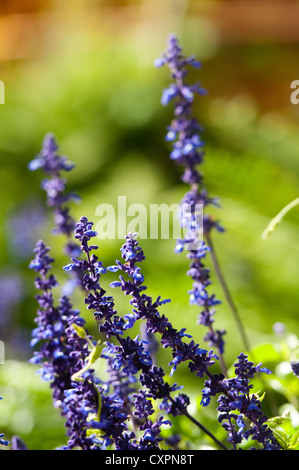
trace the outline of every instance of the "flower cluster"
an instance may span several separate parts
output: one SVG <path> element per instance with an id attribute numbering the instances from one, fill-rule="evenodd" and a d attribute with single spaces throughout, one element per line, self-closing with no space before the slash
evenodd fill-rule
<path id="1" fill-rule="evenodd" d="M 212 396 L 220 394 L 219 399 L 219 418 L 229 435 L 228 441 L 234 445 L 249 437 L 263 445 L 264 449 L 278 449 L 279 447 L 270 429 L 264 424 L 268 419 L 262 411 L 259 398 L 254 395 L 250 396 L 249 392 L 252 386 L 249 382 L 258 372 L 271 373 L 268 369 L 259 366 L 254 366 L 242 352 L 239 356 L 235 368 L 236 377 L 231 379 L 225 379 L 223 375 L 216 375 L 210 372 L 210 368 L 218 358 L 212 350 L 208 351 L 200 348 L 192 339 L 189 343 L 184 342 L 183 337 L 191 338 L 184 329 L 177 331 L 166 317 L 158 312 L 158 308 L 167 301 L 161 301 L 159 297 L 155 302 L 143 292 L 147 288 L 142 285 L 144 279 L 141 270 L 136 264 L 144 259 L 144 254 L 137 241 L 130 233 L 121 250 L 125 263 L 116 262 L 120 269 L 127 273 L 129 280 L 125 280 L 121 275 L 120 280 L 112 283 L 113 287 L 119 286 L 126 294 L 132 297 L 130 302 L 133 307 L 133 311 L 129 319 L 130 327 L 137 319 L 145 319 L 147 330 L 153 334 L 157 333 L 161 334 L 161 343 L 164 348 L 171 348 L 173 359 L 170 363 L 173 373 L 181 362 L 189 361 L 189 369 L 200 377 L 207 376 L 201 402 L 203 406 L 207 406 Z M 174 415 L 188 406 L 190 400 L 184 395 L 180 395 L 170 403 L 168 396 L 163 403 L 165 411 Z M 251 429 L 246 431 L 243 419 L 251 423 Z M 232 424 L 233 417 L 240 427 L 237 432 Z M 238 416 L 233 414 L 234 409 L 239 412 Z"/>
<path id="2" fill-rule="evenodd" d="M 236 445 L 241 443 L 243 438 L 255 440 L 262 445 L 264 450 L 279 450 L 280 446 L 275 439 L 273 434 L 269 427 L 265 424 L 268 418 L 264 413 L 261 408 L 260 398 L 254 394 L 249 394 L 252 387 L 250 380 L 254 378 L 255 374 L 262 372 L 269 374 L 272 373 L 267 368 L 261 367 L 261 363 L 255 367 L 245 354 L 241 353 L 238 357 L 238 361 L 235 365 L 235 377 L 230 379 L 219 378 L 224 392 L 219 396 L 218 401 L 219 421 L 228 433 L 228 441 L 232 444 L 234 449 L 236 449 Z M 212 378 L 205 382 L 205 387 L 203 393 L 205 404 L 209 404 L 211 396 L 217 395 L 220 391 L 219 384 L 215 384 Z M 246 422 L 250 422 L 250 426 L 247 429 Z"/>
<path id="3" fill-rule="evenodd" d="M 265 449 L 276 446 L 272 433 L 264 423 L 267 419 L 261 410 L 259 399 L 249 395 L 249 381 L 257 371 L 265 371 L 259 366 L 255 367 L 241 354 L 236 368 L 236 378 L 228 379 L 211 373 L 210 369 L 217 357 L 212 350 L 208 351 L 199 347 L 184 329 L 176 330 L 165 316 L 159 313 L 159 308 L 170 300 L 153 299 L 145 293 L 144 277 L 138 264 L 144 260 L 145 256 L 134 235 L 129 233 L 121 250 L 123 262 L 117 260 L 115 265 L 105 268 L 94 252 L 99 247 L 91 241 L 96 235 L 92 222 L 83 216 L 75 226 L 75 236 L 86 259 L 73 258 L 64 269 L 81 271 L 84 288 L 88 292 L 85 302 L 99 324 L 99 330 L 107 339 L 114 338 L 116 342 L 107 341 L 101 356 L 107 360 L 111 374 L 106 384 L 99 385 L 90 369 L 85 370 L 82 381 L 75 382 L 73 376 L 82 370 L 88 357 L 86 342 L 75 333 L 73 325 L 81 326 L 85 323 L 72 308 L 68 299 L 63 296 L 57 309 L 53 304 L 52 290 L 57 284 L 56 278 L 50 273 L 53 260 L 49 255 L 49 248 L 41 241 L 37 243 L 34 260 L 29 265 L 39 273 L 35 284 L 43 293 L 37 297 L 40 306 L 37 319 L 38 327 L 34 330 L 32 346 L 41 342 L 40 351 L 34 354 L 33 362 L 43 362 L 42 374 L 44 378 L 51 381 L 55 403 L 67 418 L 69 442 L 65 448 L 102 448 L 113 443 L 117 449 L 159 449 L 161 426 L 171 423 L 162 416 L 153 421 L 149 418 L 153 413 L 152 400 L 160 400 L 160 410 L 174 416 L 182 414 L 189 416 L 187 410 L 190 400 L 184 393 L 174 397 L 170 395 L 181 387 L 167 383 L 163 369 L 153 364 L 149 350 L 145 346 L 145 341 L 137 337 L 133 339 L 125 334 L 139 320 L 144 320 L 147 332 L 151 335 L 161 334 L 161 346 L 171 349 L 173 358 L 170 364 L 173 374 L 180 363 L 187 361 L 190 371 L 201 377 L 208 376 L 202 395 L 202 405 L 207 406 L 212 396 L 219 395 L 219 418 L 229 435 L 229 441 L 233 446 L 250 437 L 263 445 Z M 123 274 L 109 285 L 113 288 L 120 287 L 124 294 L 131 297 L 132 312 L 121 317 L 116 313 L 113 296 L 108 296 L 101 286 L 100 277 L 108 271 L 115 272 L 120 270 Z M 130 419 L 139 426 L 140 438 L 135 431 L 130 431 L 126 422 Z M 250 431 L 244 431 L 243 416 L 252 424 Z M 238 431 L 232 424 L 233 418 L 237 421 Z M 142 387 L 135 388 L 137 380 Z M 184 341 L 185 337 L 190 338 L 189 342 Z M 236 409 L 240 416 L 233 414 Z M 95 415 L 99 419 L 90 419 Z M 99 400 L 101 404 L 98 414 Z"/>
<path id="4" fill-rule="evenodd" d="M 4 435 L 2 432 L 0 435 L 0 445 L 2 445 L 6 446 L 10 443 L 8 442 L 10 441 L 3 439 Z"/>
<path id="5" fill-rule="evenodd" d="M 106 342 L 106 346 L 103 351 L 103 356 L 108 359 L 113 369 L 119 371 L 127 377 L 134 377 L 138 375 L 138 379 L 141 385 L 147 389 L 146 396 L 140 388 L 134 396 L 138 403 L 143 402 L 149 398 L 162 400 L 161 408 L 172 414 L 176 415 L 185 412 L 189 401 L 184 395 L 180 395 L 174 399 L 169 395 L 179 388 L 176 384 L 171 385 L 164 381 L 165 373 L 162 368 L 154 365 L 149 350 L 145 347 L 146 341 L 140 339 L 139 335 L 133 339 L 129 336 L 125 336 L 126 331 L 133 326 L 138 317 L 136 312 L 121 317 L 116 313 L 113 297 L 106 295 L 106 291 L 100 286 L 100 277 L 108 271 L 116 272 L 120 269 L 126 272 L 131 279 L 126 281 L 122 275 L 119 281 L 115 281 L 110 284 L 111 287 L 121 287 L 126 295 L 132 295 L 134 299 L 140 296 L 140 292 L 147 288 L 142 285 L 144 278 L 136 264 L 145 258 L 143 253 L 136 240 L 132 235 L 128 235 L 125 243 L 121 249 L 122 256 L 126 264 L 121 264 L 118 260 L 116 265 L 105 268 L 93 251 L 97 249 L 97 245 L 91 244 L 90 240 L 96 236 L 92 223 L 86 217 L 82 217 L 75 227 L 75 238 L 80 241 L 81 251 L 86 254 L 86 259 L 82 260 L 73 258 L 71 263 L 65 266 L 66 271 L 75 269 L 83 271 L 82 277 L 85 289 L 89 292 L 85 301 L 88 309 L 93 310 L 94 318 L 99 322 L 99 331 L 105 334 L 106 338 L 115 338 L 117 342 Z M 143 433 L 143 441 L 138 444 L 144 448 L 153 448 L 159 444 L 160 425 L 168 423 L 161 417 L 157 423 L 153 423 L 148 417 L 140 428 Z M 116 446 L 124 448 L 125 442 L 129 449 L 134 444 L 135 440 L 132 435 L 131 439 L 115 441 Z M 165 303 L 158 298 L 156 306 Z M 139 411 L 135 410 L 134 416 L 139 416 Z"/>
<path id="6" fill-rule="evenodd" d="M 155 301 L 149 296 L 144 293 L 147 287 L 143 285 L 144 279 L 141 269 L 135 264 L 144 260 L 144 254 L 133 234 L 128 234 L 124 245 L 121 250 L 124 263 L 117 262 L 117 266 L 126 274 L 127 280 L 121 274 L 120 281 L 116 281 L 110 284 L 111 287 L 120 287 L 125 294 L 131 296 L 130 304 L 132 305 L 133 309 L 131 314 L 125 315 L 129 325 L 132 327 L 136 320 L 146 320 L 146 330 L 153 335 L 157 333 L 161 334 L 161 345 L 165 348 L 171 348 L 173 353 L 173 359 L 170 364 L 172 367 L 171 375 L 174 373 L 179 363 L 186 361 L 189 358 L 196 356 L 197 362 L 202 364 L 203 369 L 205 364 L 212 365 L 217 357 L 212 351 L 208 351 L 199 347 L 193 340 L 187 345 L 181 341 L 185 337 L 191 338 L 184 329 L 176 330 L 165 316 L 160 314 L 158 310 L 163 304 L 171 302 L 169 299 L 162 300 L 159 296 Z"/>
<path id="7" fill-rule="evenodd" d="M 80 241 L 82 250 L 87 254 L 87 260 L 82 261 L 73 259 L 66 269 L 82 269 L 86 272 L 83 277 L 87 290 L 93 290 L 88 295 L 86 301 L 88 308 L 94 310 L 94 315 L 100 324 L 100 331 L 104 332 L 108 337 L 113 336 L 117 338 L 119 344 L 107 343 L 104 353 L 114 357 L 112 367 L 133 376 L 140 371 L 139 381 L 149 392 L 139 391 L 138 403 L 142 402 L 144 409 L 151 410 L 150 405 L 145 402 L 146 398 L 162 399 L 161 409 L 172 415 L 185 413 L 190 400 L 186 395 L 180 394 L 173 400 L 169 394 L 177 388 L 171 387 L 163 380 L 165 374 L 162 369 L 152 365 L 151 357 L 138 337 L 133 340 L 129 336 L 123 337 L 125 331 L 133 326 L 137 320 L 145 320 L 147 331 L 152 334 L 160 333 L 162 347 L 171 349 L 173 358 L 170 363 L 173 374 L 180 363 L 188 361 L 190 371 L 201 377 L 208 376 L 202 396 L 202 405 L 208 405 L 212 396 L 220 393 L 220 418 L 229 433 L 230 442 L 234 444 L 235 435 L 231 423 L 233 416 L 230 412 L 239 406 L 237 402 L 243 400 L 242 414 L 254 425 L 250 432 L 245 433 L 243 425 L 238 432 L 239 443 L 250 436 L 266 447 L 277 445 L 271 431 L 264 424 L 267 418 L 262 412 L 258 397 L 249 397 L 249 381 L 256 372 L 266 372 L 261 366 L 254 367 L 243 354 L 239 356 L 239 362 L 236 366 L 236 379 L 225 379 L 223 375 L 215 375 L 209 371 L 217 358 L 212 349 L 208 351 L 199 347 L 192 339 L 188 344 L 182 339 L 186 337 L 191 338 L 184 329 L 177 331 L 168 319 L 158 311 L 159 307 L 170 301 L 159 298 L 155 301 L 145 293 L 144 277 L 138 264 L 146 258 L 134 235 L 128 233 L 125 244 L 121 248 L 123 263 L 117 260 L 115 266 L 104 268 L 98 257 L 90 253 L 98 247 L 89 243 L 96 234 L 92 229 L 93 225 L 86 217 L 82 217 L 76 226 L 75 235 Z M 107 297 L 99 282 L 101 274 L 105 273 L 107 268 L 113 272 L 120 270 L 124 273 L 119 276 L 119 281 L 114 281 L 109 285 L 113 288 L 120 287 L 124 294 L 131 297 L 132 313 L 119 318 L 114 308 L 114 302 L 111 296 Z M 224 402 L 230 410 L 223 414 Z M 254 406 L 258 409 L 259 416 L 252 411 Z M 238 417 L 238 423 L 242 423 L 242 417 Z"/>

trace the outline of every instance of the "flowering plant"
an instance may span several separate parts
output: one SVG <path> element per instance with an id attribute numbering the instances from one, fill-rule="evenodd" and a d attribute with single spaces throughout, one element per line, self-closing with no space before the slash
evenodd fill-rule
<path id="1" fill-rule="evenodd" d="M 173 82 L 162 94 L 162 105 L 174 104 L 174 118 L 167 130 L 166 141 L 172 143 L 170 158 L 183 168 L 182 182 L 188 185 L 188 190 L 180 204 L 182 209 L 186 204 L 190 209 L 187 216 L 183 209 L 180 220 L 185 235 L 176 242 L 174 250 L 178 255 L 186 251 L 190 264 L 187 274 L 193 281 L 188 293 L 191 305 L 198 307 L 198 323 L 207 327 L 203 345 L 195 339 L 197 332 L 191 334 L 185 328 L 177 329 L 170 319 L 171 315 L 170 299 L 152 298 L 146 285 L 143 266 L 146 256 L 138 240 L 138 234 L 128 233 L 120 249 L 121 257 L 105 267 L 100 257 L 105 243 L 97 244 L 94 222 L 83 216 L 77 221 L 71 216 L 69 202 L 79 197 L 67 191 L 67 182 L 62 173 L 72 169 L 73 165 L 58 154 L 58 146 L 53 135 L 45 136 L 41 152 L 29 165 L 30 170 L 42 169 L 48 177 L 41 184 L 47 195 L 47 204 L 53 210 L 55 227 L 53 233 L 65 236 L 65 253 L 68 259 L 62 268 L 70 277 L 57 299 L 58 280 L 52 271 L 54 263 L 49 246 L 42 240 L 37 241 L 29 267 L 36 272 L 35 286 L 38 291 L 36 297 L 38 308 L 31 344 L 33 351 L 31 363 L 38 364 L 41 377 L 50 384 L 54 407 L 59 410 L 66 426 L 66 441 L 60 450 L 184 450 L 190 444 L 179 423 L 184 419 L 199 432 L 200 446 L 208 443 L 211 449 L 230 450 L 277 450 L 296 449 L 299 435 L 292 427 L 287 431 L 279 427 L 288 419 L 287 415 L 270 417 L 263 406 L 265 395 L 254 388 L 253 381 L 272 374 L 252 353 L 245 331 L 218 262 L 213 241 L 213 231 L 224 232 L 222 225 L 205 211 L 209 204 L 218 205 L 218 200 L 208 194 L 200 167 L 204 160 L 202 129 L 194 116 L 192 107 L 196 94 L 202 95 L 204 91 L 200 85 L 187 83 L 188 68 L 201 66 L 194 57 L 185 58 L 176 36 L 170 35 L 165 53 L 154 63 L 158 67 L 168 65 Z M 210 271 L 204 261 L 210 256 L 244 344 L 244 349 L 229 368 L 224 357 L 226 349 L 225 331 L 216 327 L 216 307 L 221 303 L 210 290 L 212 285 Z M 178 384 L 171 379 L 185 363 L 189 374 L 194 374 L 198 380 L 200 402 L 197 410 L 192 401 L 192 397 L 182 392 L 183 384 Z M 97 328 L 97 334 L 89 333 L 83 314 L 72 305 L 71 296 L 74 290 L 79 290 Z M 201 411 L 211 406 L 217 413 L 218 428 L 216 432 L 201 421 Z M 114 294 L 117 290 L 129 298 L 130 312 L 123 315 L 117 310 Z M 162 349 L 171 358 L 167 364 L 159 364 L 156 353 Z M 11 444 L 12 449 L 19 450 L 27 448 L 20 438 L 15 436 Z M 106 375 L 100 376 L 97 372 L 98 360 L 104 365 Z M 298 363 L 294 360 L 291 365 L 294 376 L 299 376 Z M 109 274 L 116 278 L 105 288 L 105 276 Z M 0 439 L 0 445 L 9 445 L 8 441 Z M 198 207 L 202 207 L 203 215 L 201 219 Z M 168 316 L 162 312 L 168 308 Z"/>

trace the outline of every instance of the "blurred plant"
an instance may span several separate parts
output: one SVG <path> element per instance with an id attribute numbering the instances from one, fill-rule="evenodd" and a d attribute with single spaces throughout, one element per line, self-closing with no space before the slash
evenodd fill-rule
<path id="1" fill-rule="evenodd" d="M 50 177 L 42 181 L 42 187 L 45 191 L 47 196 L 47 205 L 53 210 L 54 222 L 55 226 L 52 232 L 57 235 L 61 234 L 66 237 L 66 241 L 64 249 L 66 255 L 75 256 L 80 255 L 80 250 L 78 246 L 72 238 L 72 234 L 75 226 L 75 221 L 70 213 L 70 209 L 67 204 L 70 200 L 80 201 L 79 196 L 72 192 L 68 192 L 66 187 L 67 183 L 66 179 L 61 175 L 63 171 L 69 172 L 74 166 L 66 157 L 60 156 L 57 152 L 59 148 L 54 136 L 50 133 L 45 136 L 40 154 L 37 155 L 35 159 L 30 162 L 28 166 L 31 171 L 41 169 Z M 73 291 L 77 284 L 81 285 L 80 272 L 74 272 L 74 277 L 65 283 L 62 289 L 62 293 L 69 296 Z"/>
<path id="2" fill-rule="evenodd" d="M 23 441 L 19 436 L 16 435 L 12 437 L 11 445 L 11 449 L 14 450 L 20 450 L 25 451 L 23 450 L 28 450 L 27 446 L 26 445 Z"/>
<path id="3" fill-rule="evenodd" d="M 24 289 L 22 280 L 20 274 L 15 272 L 7 272 L 4 270 L 0 275 L 0 325 L 2 328 L 6 325 L 11 321 L 12 317 L 16 311 L 16 308 L 22 298 Z"/>
<path id="4" fill-rule="evenodd" d="M 31 256 L 36 240 L 36 234 L 44 227 L 47 222 L 47 217 L 43 206 L 35 202 L 27 201 L 21 208 L 15 211 L 10 214 L 7 223 L 7 240 L 9 249 L 14 255 L 15 260 L 22 260 L 27 259 Z M 33 226 L 35 230 L 32 230 Z"/>

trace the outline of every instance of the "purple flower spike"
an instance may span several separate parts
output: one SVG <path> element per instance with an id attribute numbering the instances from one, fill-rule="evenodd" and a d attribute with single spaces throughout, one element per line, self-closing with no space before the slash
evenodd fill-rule
<path id="1" fill-rule="evenodd" d="M 97 413 L 98 403 L 98 391 L 93 371 L 89 371 L 83 381 L 73 382 L 72 376 L 83 368 L 85 362 L 89 355 L 87 342 L 76 333 L 72 325 L 83 327 L 85 322 L 79 315 L 79 311 L 73 309 L 69 299 L 65 296 L 61 298 L 57 307 L 54 304 L 52 290 L 57 284 L 56 278 L 50 272 L 53 261 L 49 254 L 49 249 L 42 240 L 36 244 L 34 260 L 30 263 L 30 267 L 36 270 L 39 275 L 35 280 L 36 287 L 42 292 L 36 296 L 39 306 L 35 321 L 38 326 L 32 331 L 31 347 L 40 346 L 34 353 L 31 362 L 42 366 L 39 372 L 43 379 L 50 382 L 53 393 L 53 399 L 55 407 L 59 408 L 66 421 L 68 444 L 63 448 L 69 450 L 75 448 L 86 450 L 94 449 L 97 445 L 96 441 L 87 435 L 87 431 L 91 426 L 88 415 Z"/>
<path id="2" fill-rule="evenodd" d="M 189 292 L 191 304 L 199 306 L 201 311 L 197 322 L 209 328 L 205 338 L 212 348 L 217 348 L 221 355 L 224 351 L 224 331 L 214 330 L 212 325 L 215 312 L 214 306 L 221 302 L 213 295 L 209 295 L 207 289 L 211 282 L 208 269 L 204 267 L 203 259 L 209 248 L 202 240 L 203 234 L 209 233 L 213 228 L 223 230 L 215 220 L 204 212 L 207 205 L 212 204 L 218 206 L 218 200 L 209 196 L 203 185 L 203 177 L 197 167 L 203 163 L 203 151 L 202 128 L 193 115 L 193 104 L 196 94 L 202 95 L 204 91 L 198 84 L 189 85 L 186 80 L 189 67 L 199 67 L 200 65 L 193 56 L 188 58 L 185 57 L 175 35 L 171 35 L 168 40 L 167 49 L 158 63 L 160 65 L 168 65 L 173 82 L 163 93 L 162 104 L 166 105 L 173 100 L 174 112 L 174 118 L 167 130 L 166 140 L 172 143 L 172 150 L 169 157 L 185 168 L 182 177 L 182 181 L 190 186 L 190 190 L 186 193 L 181 202 L 181 226 L 185 231 L 184 238 L 178 240 L 175 249 L 175 253 L 180 253 L 187 249 L 188 257 L 191 261 L 190 268 L 187 273 L 194 280 L 192 288 Z"/>
<path id="3" fill-rule="evenodd" d="M 68 161 L 66 157 L 60 156 L 57 152 L 59 147 L 56 142 L 55 137 L 51 134 L 47 134 L 44 139 L 40 153 L 35 159 L 30 162 L 28 166 L 31 172 L 41 168 L 48 177 L 42 181 L 42 189 L 46 192 L 47 198 L 47 205 L 52 208 L 54 217 L 55 227 L 53 231 L 56 234 L 62 234 L 66 235 L 68 239 L 65 250 L 68 255 L 77 253 L 78 247 L 70 239 L 74 229 L 75 222 L 70 213 L 67 203 L 71 201 L 79 202 L 80 198 L 76 194 L 67 191 L 67 182 L 61 172 L 67 172 L 73 169 L 74 165 Z"/>

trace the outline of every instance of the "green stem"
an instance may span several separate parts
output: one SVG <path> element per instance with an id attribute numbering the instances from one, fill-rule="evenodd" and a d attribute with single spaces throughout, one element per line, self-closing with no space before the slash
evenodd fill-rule
<path id="1" fill-rule="evenodd" d="M 211 257 L 214 267 L 217 276 L 224 293 L 226 299 L 235 320 L 240 334 L 245 348 L 249 353 L 250 347 L 244 328 L 237 309 L 235 305 L 229 290 L 223 274 L 217 257 L 215 251 L 214 245 L 211 238 L 210 234 L 206 233 L 205 232 L 205 236 L 208 244 L 211 249 Z"/>
<path id="2" fill-rule="evenodd" d="M 184 409 L 183 412 L 184 415 L 200 429 L 207 435 L 223 450 L 229 450 L 226 446 L 213 435 L 206 427 L 195 418 L 191 415 L 189 414 L 187 410 Z M 170 396 L 169 395 L 170 400 L 174 403 L 175 403 L 174 399 Z"/>
<path id="3" fill-rule="evenodd" d="M 266 239 L 269 235 L 271 233 L 275 230 L 277 225 L 281 222 L 282 218 L 294 207 L 299 204 L 299 198 L 297 198 L 291 202 L 284 207 L 270 222 L 265 230 L 262 235 L 262 239 Z"/>

